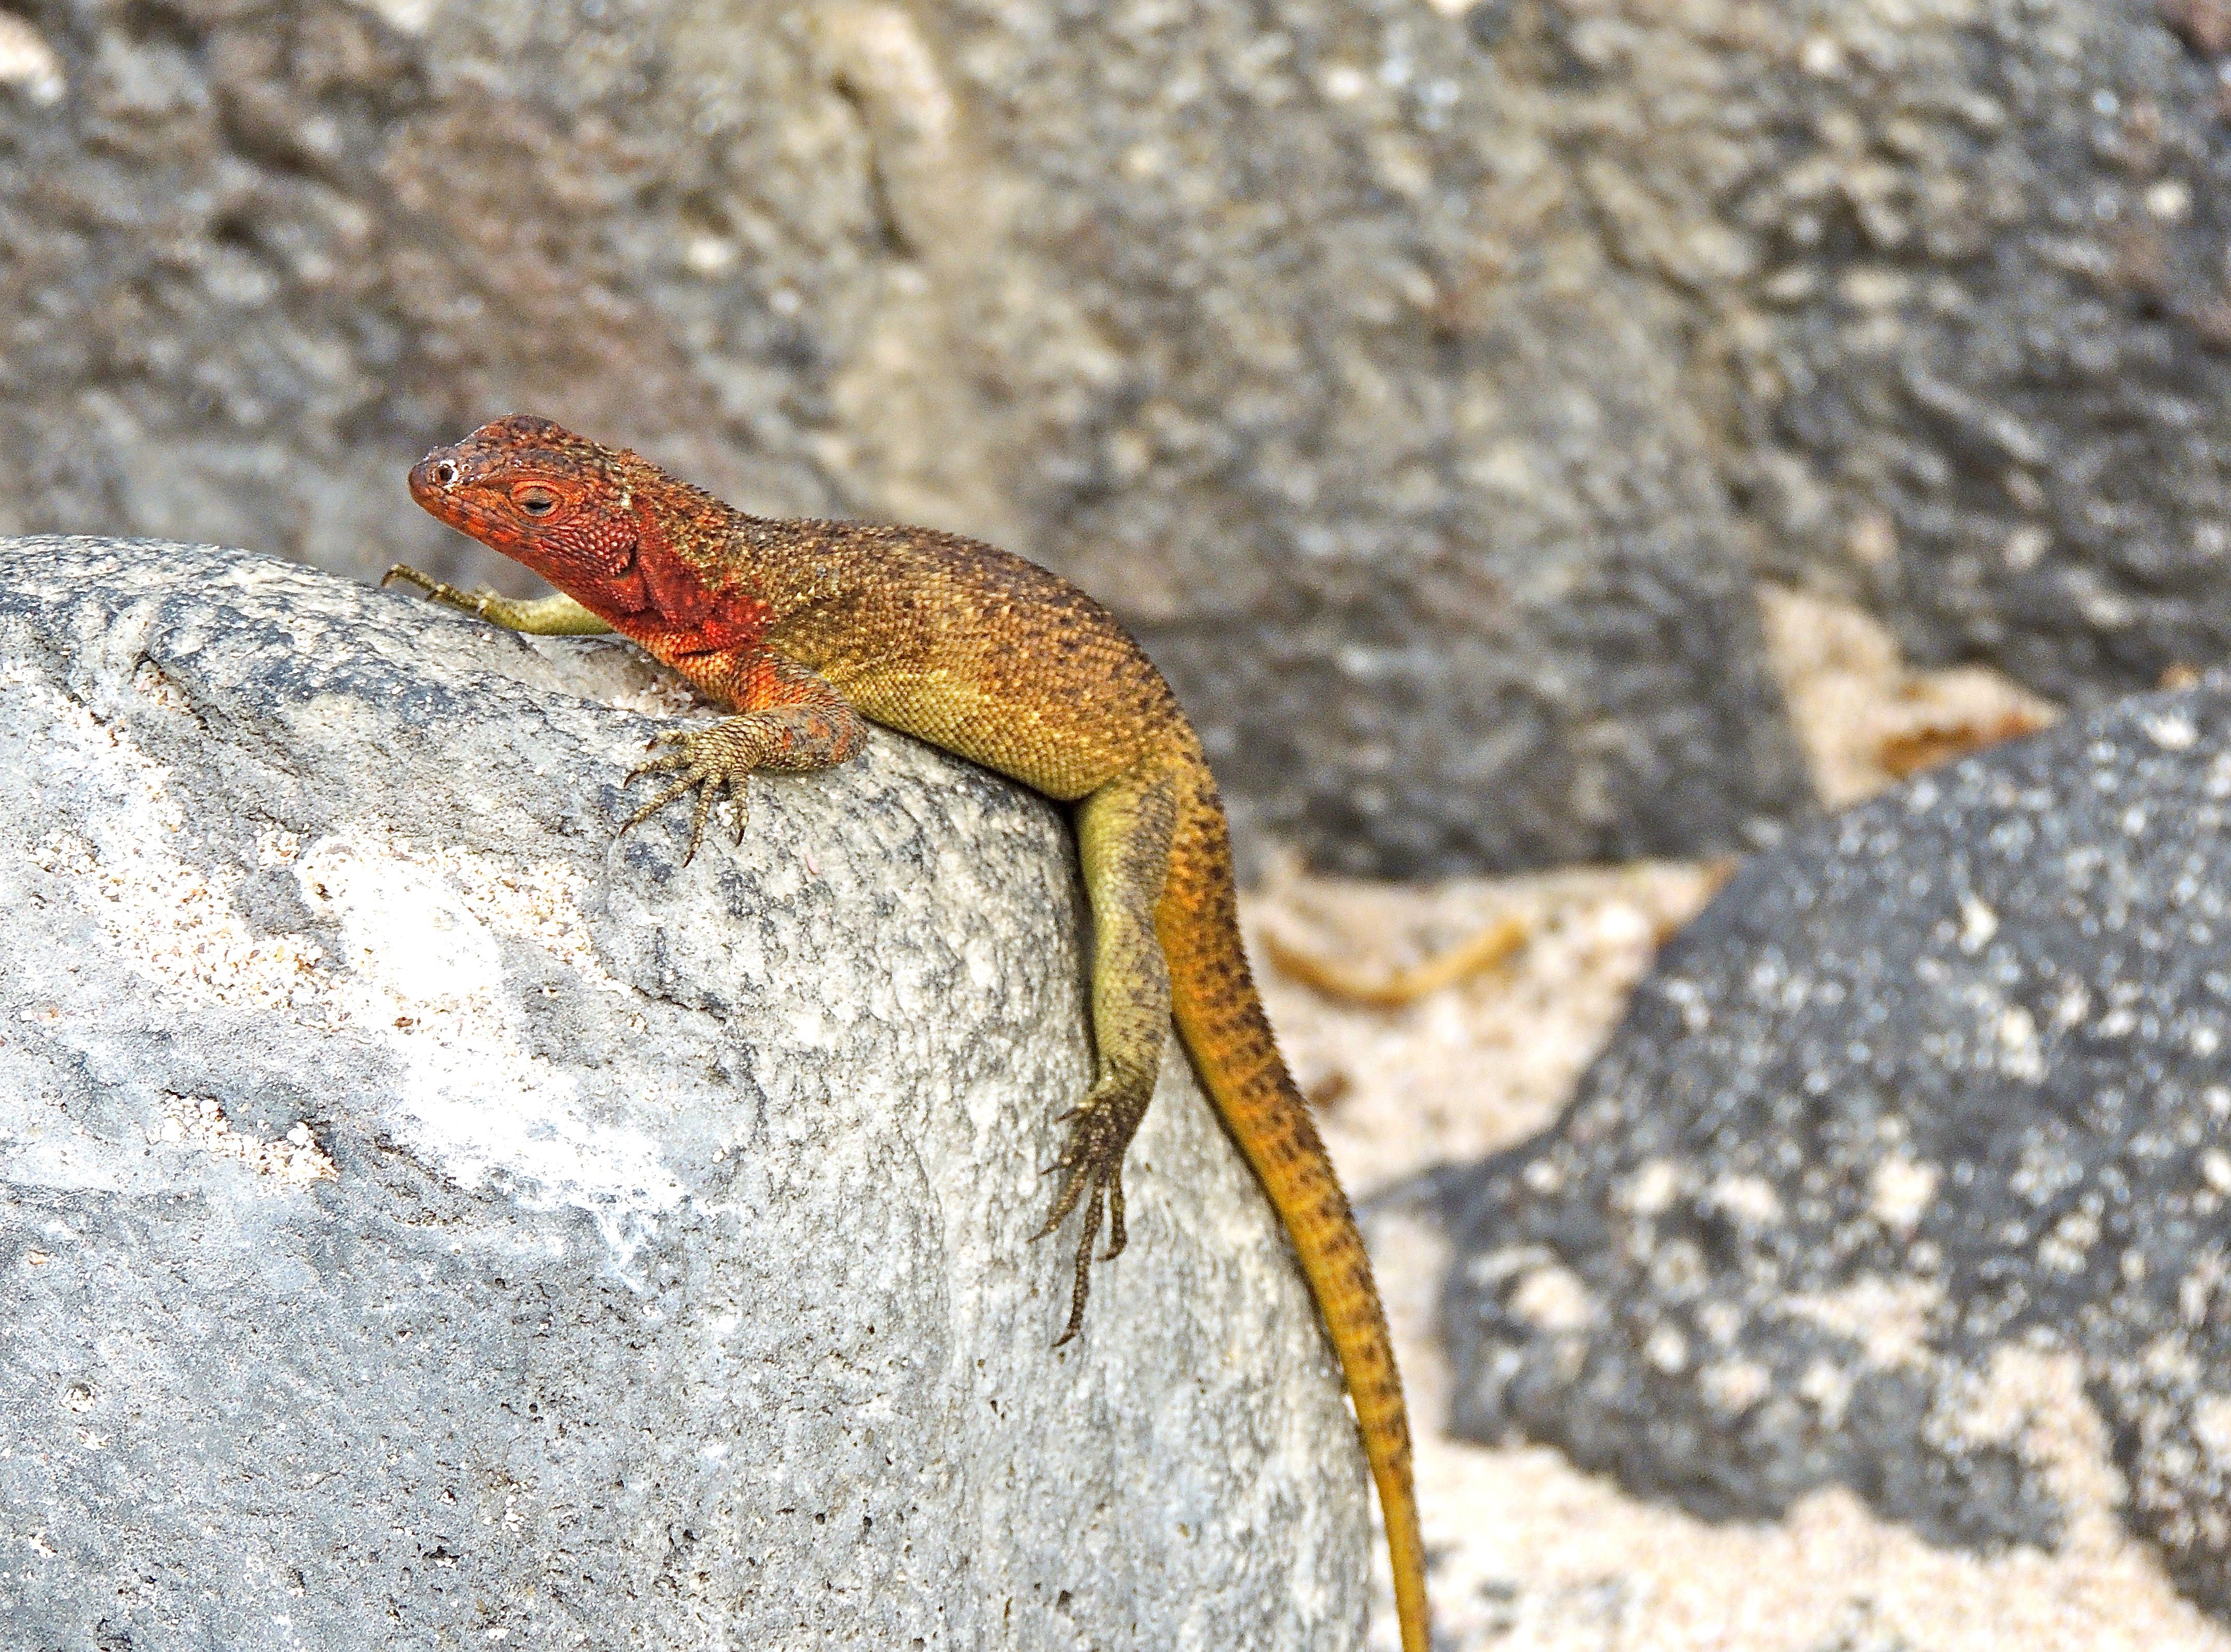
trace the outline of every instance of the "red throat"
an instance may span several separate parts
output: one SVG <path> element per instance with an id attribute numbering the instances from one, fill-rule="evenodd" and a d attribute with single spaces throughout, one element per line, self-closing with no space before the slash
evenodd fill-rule
<path id="1" fill-rule="evenodd" d="M 769 609 L 763 601 L 738 591 L 716 592 L 670 542 L 658 513 L 639 498 L 635 504 L 639 526 L 633 567 L 658 623 L 660 636 L 643 640 L 663 656 L 731 650 L 759 642 L 766 629 Z"/>

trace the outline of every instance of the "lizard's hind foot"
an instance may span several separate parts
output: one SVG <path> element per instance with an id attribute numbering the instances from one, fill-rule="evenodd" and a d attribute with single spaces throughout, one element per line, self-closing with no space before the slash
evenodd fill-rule
<path id="1" fill-rule="evenodd" d="M 1068 1143 L 1049 1171 L 1063 1173 L 1048 1218 L 1032 1239 L 1048 1237 L 1081 1204 L 1084 1213 L 1083 1228 L 1077 1244 L 1070 1313 L 1066 1326 L 1053 1345 L 1057 1348 L 1075 1338 L 1080 1331 L 1089 1293 L 1093 1249 L 1105 1216 L 1109 1230 L 1109 1245 L 1098 1260 L 1111 1261 L 1124 1250 L 1128 1239 L 1122 1168 L 1123 1157 L 1151 1099 L 1154 1080 L 1119 1072 L 1105 1075 L 1077 1108 L 1065 1116 L 1071 1126 Z"/>

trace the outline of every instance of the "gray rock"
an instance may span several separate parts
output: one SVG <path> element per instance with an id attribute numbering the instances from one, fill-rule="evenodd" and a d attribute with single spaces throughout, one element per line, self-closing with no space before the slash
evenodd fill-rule
<path id="1" fill-rule="evenodd" d="M 2231 681 L 2144 699 L 1942 770 L 1758 856 L 1659 960 L 1568 1114 L 1540 1139 L 1445 1184 L 1462 1236 L 1443 1305 L 1461 1373 L 1456 1423 L 1479 1438 L 1521 1432 L 1713 1518 L 1771 1515 L 1814 1487 L 1838 1481 L 1947 1542 L 2053 1541 L 2068 1511 L 2011 1395 L 2026 1358 L 2073 1358 L 2131 1490 L 2125 1518 L 2160 1546 L 2182 1587 L 2219 1611 L 2229 1608 L 2231 1294 L 2221 1289 L 2231 1166 Z"/>
<path id="2" fill-rule="evenodd" d="M 62 1649 L 693 1645 L 872 1647 L 1351 1646 L 1361 1641 L 1370 1538 L 1361 1453 L 1308 1298 L 1258 1191 L 1175 1060 L 1131 1160 L 1132 1249 L 1098 1274 L 1086 1337 L 1057 1354 L 1067 1253 L 1032 1243 L 1059 1112 L 1088 1077 L 1071 848 L 1055 810 L 980 771 L 889 735 L 841 772 L 754 785 L 751 835 L 680 864 L 683 823 L 666 816 L 615 843 L 618 781 L 656 722 L 691 706 L 624 644 L 526 640 L 285 564 L 207 547 L 51 539 L 0 543 L 0 904 L 10 916 L 0 982 L 0 1640 Z"/>
<path id="3" fill-rule="evenodd" d="M 1685 365 L 1693 297 L 1613 258 L 1555 119 L 1569 87 L 1536 62 L 1530 25 L 1398 1 L 965 3 L 921 15 L 889 3 L 397 0 L 89 0 L 39 13 L 52 71 L 0 92 L 0 281 L 18 298 L 0 362 L 0 531 L 103 529 L 245 543 L 361 576 L 399 556 L 475 578 L 515 578 L 406 507 L 399 477 L 425 447 L 515 407 L 635 445 L 749 509 L 899 517 L 980 533 L 1082 579 L 1137 629 L 1200 721 L 1247 841 L 1285 837 L 1330 866 L 1403 873 L 1751 846 L 1808 803 L 1801 767 L 1761 662 L 1749 556 Z"/>
<path id="4" fill-rule="evenodd" d="M 1680 296 L 1618 268 L 1545 127 L 1555 100 L 1501 66 L 1445 7 L 1342 3 L 1199 8 L 1186 28 L 1148 27 L 1159 5 L 1083 6 L 1059 35 L 1009 29 L 960 49 L 999 164 L 1025 184 L 1017 243 L 1115 353 L 1100 381 L 1033 333 L 1020 362 L 1047 392 L 1017 483 L 1032 545 L 1116 599 L 1204 722 L 1212 755 L 1260 828 L 1297 839 L 1323 864 L 1407 874 L 1755 844 L 1807 802 L 1807 784 L 1762 657 L 1749 557 L 1682 374 Z"/>
<path id="5" fill-rule="evenodd" d="M 1884 8 L 1858 0 L 1811 0 L 1748 10 L 1736 25 L 1719 3 L 1574 3 L 1535 7 L 1498 53 L 1561 54 L 1573 71 L 1555 119 L 1619 262 L 1695 297 L 1692 401 L 1717 413 L 1719 466 L 1756 532 L 1760 569 L 1866 597 L 1895 620 L 1917 661 L 1988 660 L 2047 694 L 2083 703 L 2155 685 L 2166 666 L 2223 661 L 2231 640 L 2231 294 L 2224 263 L 2231 195 L 2226 87 L 2220 29 L 2166 20 L 2221 10 L 2154 0 L 2000 0 Z"/>

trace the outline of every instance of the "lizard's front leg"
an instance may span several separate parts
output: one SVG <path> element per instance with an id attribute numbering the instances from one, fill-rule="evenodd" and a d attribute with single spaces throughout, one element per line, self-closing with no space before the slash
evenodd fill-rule
<path id="1" fill-rule="evenodd" d="M 510 599 L 486 590 L 466 591 L 431 578 L 406 565 L 392 565 L 380 582 L 382 587 L 398 581 L 417 589 L 431 600 L 522 634 L 548 636 L 586 636 L 609 633 L 613 628 L 586 607 L 563 592 L 539 599 Z"/>
<path id="2" fill-rule="evenodd" d="M 715 801 L 725 787 L 734 803 L 738 842 L 742 841 L 747 815 L 746 778 L 754 770 L 801 773 L 835 765 L 854 755 L 864 743 L 869 725 L 833 686 L 812 670 L 762 649 L 743 653 L 683 659 L 676 666 L 694 684 L 736 707 L 739 713 L 706 729 L 669 731 L 655 737 L 650 745 L 674 748 L 630 771 L 628 784 L 646 774 L 670 774 L 678 778 L 622 823 L 623 834 L 693 790 L 697 795 L 685 864 L 695 855 Z"/>
<path id="3" fill-rule="evenodd" d="M 1098 1072 L 1091 1090 L 1070 1115 L 1070 1135 L 1054 1167 L 1063 1177 L 1040 1238 L 1051 1233 L 1082 1203 L 1085 1223 L 1077 1248 L 1070 1317 L 1056 1347 L 1078 1334 L 1089 1291 L 1089 1270 L 1104 1206 L 1111 1233 L 1104 1261 L 1122 1253 L 1127 1239 L 1121 1170 L 1123 1158 L 1151 1100 L 1170 1026 L 1171 990 L 1168 968 L 1154 924 L 1165 882 L 1178 807 L 1175 776 L 1148 767 L 1127 772 L 1089 796 L 1077 808 L 1077 824 L 1083 874 L 1094 921 L 1095 952 L 1091 978 L 1093 1028 Z"/>

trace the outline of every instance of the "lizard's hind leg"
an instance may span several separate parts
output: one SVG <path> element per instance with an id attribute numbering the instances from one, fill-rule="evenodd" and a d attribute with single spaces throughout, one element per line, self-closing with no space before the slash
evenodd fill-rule
<path id="1" fill-rule="evenodd" d="M 1105 1210 L 1111 1236 L 1103 1261 L 1120 1254 L 1127 1242 L 1122 1161 L 1151 1100 L 1170 1028 L 1170 977 L 1154 922 L 1166 879 L 1177 809 L 1176 777 L 1167 769 L 1141 768 L 1128 771 L 1088 796 L 1077 808 L 1077 824 L 1084 879 L 1095 926 L 1090 1001 L 1098 1076 L 1084 1099 L 1067 1115 L 1070 1134 L 1053 1168 L 1062 1178 L 1046 1222 L 1037 1236 L 1044 1237 L 1082 1204 L 1085 1224 L 1077 1247 L 1070 1317 L 1056 1347 L 1075 1337 L 1082 1326 L 1094 1244 Z"/>

